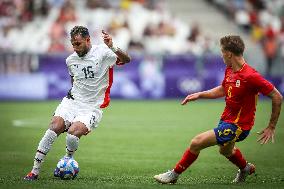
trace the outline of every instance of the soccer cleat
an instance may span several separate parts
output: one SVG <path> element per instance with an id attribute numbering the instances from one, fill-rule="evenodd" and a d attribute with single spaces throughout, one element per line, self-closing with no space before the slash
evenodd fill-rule
<path id="1" fill-rule="evenodd" d="M 157 182 L 164 184 L 175 184 L 177 181 L 179 174 L 175 172 L 173 171 L 175 170 L 170 170 L 166 172 L 158 175 L 155 175 L 154 178 Z"/>
<path id="2" fill-rule="evenodd" d="M 38 175 L 35 174 L 31 172 L 27 174 L 24 178 L 24 180 L 31 181 L 37 180 L 38 179 Z"/>
<path id="3" fill-rule="evenodd" d="M 241 170 L 239 169 L 235 179 L 234 178 L 233 183 L 240 183 L 245 182 L 245 180 L 247 176 L 252 174 L 255 173 L 255 165 L 251 164 L 252 163 L 247 163 L 246 167 L 245 168 Z"/>

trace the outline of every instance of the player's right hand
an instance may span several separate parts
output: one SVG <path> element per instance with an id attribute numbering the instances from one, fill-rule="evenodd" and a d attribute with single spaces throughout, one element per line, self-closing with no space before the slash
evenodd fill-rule
<path id="1" fill-rule="evenodd" d="M 268 127 L 270 126 L 267 127 L 263 130 L 261 130 L 263 131 L 256 133 L 260 135 L 260 136 L 257 141 L 258 142 L 262 143 L 260 144 L 265 144 L 269 142 L 271 139 L 272 143 L 274 143 L 275 127 Z"/>
<path id="2" fill-rule="evenodd" d="M 104 42 L 108 47 L 112 47 L 113 46 L 112 37 L 107 33 L 103 30 L 102 31 L 102 35 Z"/>
<path id="3" fill-rule="evenodd" d="M 200 95 L 200 93 L 195 93 L 188 95 L 181 103 L 181 105 L 185 105 L 186 104 L 190 101 L 194 101 L 198 99 Z"/>

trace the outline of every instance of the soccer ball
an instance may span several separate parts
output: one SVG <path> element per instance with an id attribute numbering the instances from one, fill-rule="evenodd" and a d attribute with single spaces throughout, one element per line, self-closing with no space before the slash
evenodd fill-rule
<path id="1" fill-rule="evenodd" d="M 57 164 L 57 165 L 54 171 L 54 176 L 65 180 L 74 179 L 75 179 L 79 172 L 79 166 L 77 162 L 77 161 L 70 157 L 65 157 L 61 158 Z"/>

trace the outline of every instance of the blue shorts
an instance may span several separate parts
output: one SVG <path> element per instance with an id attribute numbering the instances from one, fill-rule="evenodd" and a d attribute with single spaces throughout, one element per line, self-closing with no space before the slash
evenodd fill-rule
<path id="1" fill-rule="evenodd" d="M 218 127 L 214 128 L 214 130 L 216 138 L 218 144 L 224 146 L 231 142 L 238 142 L 244 140 L 249 134 L 250 130 L 242 130 L 241 128 L 234 124 L 225 122 L 221 120 L 219 121 Z"/>

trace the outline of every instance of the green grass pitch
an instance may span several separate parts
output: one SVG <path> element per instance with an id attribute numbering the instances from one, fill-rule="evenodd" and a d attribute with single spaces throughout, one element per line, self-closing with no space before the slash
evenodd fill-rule
<path id="1" fill-rule="evenodd" d="M 119 188 L 123 189 L 132 188 L 172 188 L 198 188 L 203 189 L 238 188 L 284 188 L 284 114 L 283 109 L 277 126 L 275 143 L 263 145 L 257 144 L 257 132 L 267 125 L 271 110 L 271 101 L 259 101 L 255 125 L 248 138 L 237 145 L 242 151 L 248 161 L 255 163 L 257 175 L 248 177 L 246 184 L 236 185 L 230 183 L 236 175 L 237 168 L 219 154 L 218 147 L 213 147 L 203 150 L 195 163 L 181 176 L 176 185 L 162 185 L 155 182 L 152 176 L 171 169 L 180 158 L 192 138 L 199 133 L 211 129 L 216 126 L 224 107 L 224 101 L 200 101 L 191 103 L 186 106 L 181 106 L 179 100 L 161 101 L 113 101 L 104 112 L 102 121 L 97 129 L 86 137 L 81 138 L 78 150 L 75 155 L 80 167 L 80 172 L 76 180 L 63 181 L 53 177 L 53 171 L 57 162 L 65 154 L 65 138 L 66 134 L 62 134 L 55 142 L 43 165 L 39 180 L 34 182 L 27 182 L 22 179 L 30 170 L 33 163 L 33 158 L 39 141 L 43 135 L 54 111 L 59 102 L 55 101 L 45 102 L 0 102 L 0 127 L 1 131 L 0 138 L 0 188 L 6 189 L 11 188 L 65 188 L 71 189 L 104 188 Z"/>

